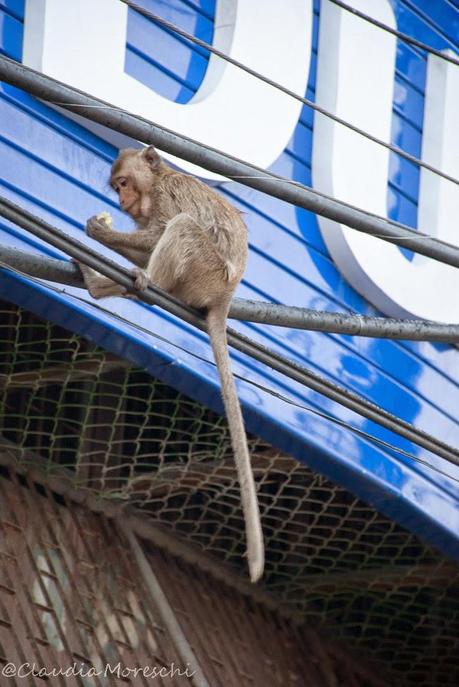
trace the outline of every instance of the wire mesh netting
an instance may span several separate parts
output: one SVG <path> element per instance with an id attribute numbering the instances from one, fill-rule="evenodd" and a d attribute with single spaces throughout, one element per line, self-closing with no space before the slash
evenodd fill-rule
<path id="1" fill-rule="evenodd" d="M 82 491 L 91 491 L 107 502 L 129 503 L 151 519 L 245 573 L 245 531 L 226 420 L 151 376 L 79 337 L 10 304 L 0 302 L 0 453 L 14 458 L 17 463 L 39 465 L 51 477 L 63 470 Z M 251 435 L 249 441 L 261 509 L 267 551 L 264 587 L 302 614 L 305 620 L 331 629 L 335 637 L 344 639 L 377 661 L 397 677 L 397 684 L 452 685 L 459 684 L 459 569 L 413 535 L 339 486 Z"/>
<path id="2" fill-rule="evenodd" d="M 8 685 L 34 687 L 147 687 L 151 684 L 178 687 L 195 685 L 160 609 L 149 596 L 135 559 L 116 522 L 66 500 L 9 469 L 0 468 L 0 674 L 4 667 L 10 667 Z M 354 687 L 384 687 L 387 683 L 368 664 L 351 656 L 331 639 L 270 612 L 200 570 L 159 549 L 145 546 L 145 553 L 159 583 L 167 593 L 167 599 L 211 687 L 252 687 L 265 684 L 270 687 L 327 686 L 334 684 L 350 684 Z M 20 675 L 11 672 L 12 665 Z"/>

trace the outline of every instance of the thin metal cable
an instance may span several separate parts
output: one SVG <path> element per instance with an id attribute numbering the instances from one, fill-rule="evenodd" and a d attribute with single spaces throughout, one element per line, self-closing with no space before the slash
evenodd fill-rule
<path id="1" fill-rule="evenodd" d="M 440 58 L 455 65 L 459 66 L 459 59 L 446 54 L 440 50 L 434 48 L 404 33 L 399 31 L 360 11 L 346 4 L 340 0 L 328 0 L 332 3 L 362 19 L 389 33 L 396 36 L 401 41 L 414 45 L 422 50 L 435 55 Z"/>
<path id="2" fill-rule="evenodd" d="M 459 449 L 450 445 L 407 422 L 365 398 L 321 376 L 310 369 L 243 335 L 228 327 L 227 332 L 228 344 L 237 350 L 293 380 L 332 400 L 366 418 L 400 435 L 417 445 L 443 458 L 454 465 L 459 466 Z M 120 266 L 71 237 L 67 236 L 41 219 L 24 210 L 5 198 L 0 198 L 0 214 L 51 245 L 65 252 L 96 270 L 110 279 L 139 294 L 142 300 L 151 305 L 158 305 L 173 315 L 203 331 L 207 331 L 205 318 L 197 311 L 185 305 L 151 283 L 146 290 L 140 293 L 135 289 L 133 276 L 129 270 Z"/>
<path id="3" fill-rule="evenodd" d="M 254 70 L 217 49 L 208 43 L 190 34 L 172 23 L 145 9 L 130 0 L 119 0 L 125 4 L 146 17 L 205 49 L 231 64 L 270 86 L 299 101 L 316 111 L 362 136 L 400 156 L 414 164 L 423 168 L 459 186 L 459 180 L 403 150 L 397 146 L 386 142 L 343 119 L 331 113 L 319 105 Z"/>
<path id="4" fill-rule="evenodd" d="M 349 431 L 354 434 L 376 445 L 399 454 L 416 462 L 447 478 L 459 483 L 459 479 L 449 474 L 430 463 L 409 452 L 352 425 L 348 422 L 325 412 L 298 402 L 287 396 L 276 391 L 270 387 L 254 381 L 246 377 L 233 372 L 233 376 L 240 381 L 267 393 L 272 396 L 286 403 L 330 422 Z M 70 293 L 63 288 L 48 283 L 42 279 L 30 275 L 0 260 L 0 266 L 58 294 L 68 297 L 92 307 L 139 331 L 152 337 L 157 340 L 167 344 L 197 360 L 216 368 L 215 361 L 198 354 L 178 344 L 172 340 L 128 319 L 116 312 L 105 307 L 98 302 L 91 302 L 76 294 Z"/>

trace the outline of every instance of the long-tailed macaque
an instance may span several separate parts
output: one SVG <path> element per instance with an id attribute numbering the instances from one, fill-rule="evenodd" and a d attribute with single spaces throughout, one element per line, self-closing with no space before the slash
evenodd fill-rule
<path id="1" fill-rule="evenodd" d="M 135 263 L 136 288 L 143 291 L 150 281 L 191 306 L 206 310 L 208 330 L 221 382 L 222 393 L 237 468 L 246 527 L 248 563 L 252 582 L 257 581 L 264 571 L 264 548 L 258 503 L 242 415 L 231 369 L 226 337 L 226 320 L 232 296 L 244 273 L 247 257 L 247 230 L 240 213 L 221 196 L 199 180 L 174 170 L 163 162 L 152 146 L 141 151 L 130 149 L 123 150 L 112 166 L 110 182 L 119 197 L 120 207 L 136 221 L 135 233 L 116 232 L 99 215 L 87 221 L 87 234 Z M 125 288 L 98 274 L 86 266 L 80 265 L 89 292 L 95 298 L 116 295 L 129 295 Z"/>

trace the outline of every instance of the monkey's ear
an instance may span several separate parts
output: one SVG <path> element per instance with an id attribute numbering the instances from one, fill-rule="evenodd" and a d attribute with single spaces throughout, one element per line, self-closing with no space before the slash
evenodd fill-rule
<path id="1" fill-rule="evenodd" d="M 142 155 L 150 167 L 153 169 L 160 165 L 161 159 L 155 148 L 153 146 L 149 146 L 142 151 Z"/>

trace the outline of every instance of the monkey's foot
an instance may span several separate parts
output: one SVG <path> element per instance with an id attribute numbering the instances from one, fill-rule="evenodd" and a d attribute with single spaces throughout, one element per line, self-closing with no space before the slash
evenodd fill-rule
<path id="1" fill-rule="evenodd" d="M 72 261 L 77 265 L 80 270 L 84 280 L 86 288 L 90 291 L 93 285 L 101 275 L 100 275 L 94 270 L 85 264 L 77 260 L 72 258 Z"/>
<path id="2" fill-rule="evenodd" d="M 125 296 L 127 291 L 125 287 L 101 275 L 97 272 L 83 263 L 75 261 L 82 273 L 86 287 L 89 293 L 93 298 L 98 299 L 113 296 Z"/>
<path id="3" fill-rule="evenodd" d="M 122 286 L 115 283 L 100 284 L 88 284 L 87 289 L 90 295 L 95 299 L 99 299 L 108 297 L 113 296 L 118 296 L 125 297 L 127 292 L 126 288 Z"/>
<path id="4" fill-rule="evenodd" d="M 147 274 L 139 267 L 132 268 L 132 274 L 135 278 L 135 288 L 141 291 L 145 291 L 148 287 L 149 281 Z"/>

